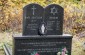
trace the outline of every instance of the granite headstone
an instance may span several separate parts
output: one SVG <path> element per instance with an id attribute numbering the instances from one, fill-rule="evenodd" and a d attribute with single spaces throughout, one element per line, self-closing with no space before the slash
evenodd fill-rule
<path id="1" fill-rule="evenodd" d="M 45 19 L 47 32 L 46 34 L 49 35 L 62 35 L 63 31 L 63 20 L 64 10 L 61 6 L 54 4 L 50 4 L 52 5 L 48 5 L 45 9 L 45 13 L 44 16 L 45 14 Z"/>
<path id="2" fill-rule="evenodd" d="M 43 20 L 44 8 L 41 6 L 37 4 L 30 4 L 28 5 L 23 8 L 23 35 L 39 35 L 40 33 L 39 34 L 39 29 L 42 24 Z"/>

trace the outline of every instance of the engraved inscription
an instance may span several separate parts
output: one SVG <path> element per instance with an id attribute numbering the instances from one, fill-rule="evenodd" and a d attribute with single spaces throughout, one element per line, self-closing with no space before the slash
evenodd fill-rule
<path id="1" fill-rule="evenodd" d="M 47 30 L 53 30 L 53 28 L 52 27 L 55 22 L 56 21 L 48 21 L 47 24 Z"/>
<path id="2" fill-rule="evenodd" d="M 49 19 L 58 19 L 58 17 L 49 17 Z"/>
<path id="3" fill-rule="evenodd" d="M 17 49 L 18 53 L 19 52 L 25 51 L 23 52 L 28 51 L 28 53 L 32 53 L 30 52 L 36 51 L 40 53 L 47 52 L 57 52 L 62 48 L 39 48 L 35 49 Z M 71 48 L 66 48 L 69 49 Z"/>
<path id="4" fill-rule="evenodd" d="M 28 43 L 19 43 L 22 45 L 27 45 L 37 47 L 44 47 L 49 46 L 50 47 L 54 46 L 58 47 L 55 45 L 59 44 L 58 45 L 62 44 L 66 44 L 66 42 L 32 42 Z"/>
<path id="5" fill-rule="evenodd" d="M 33 17 L 28 16 L 24 18 L 27 19 L 42 19 L 41 15 L 40 17 L 38 16 L 31 16 Z"/>
<path id="6" fill-rule="evenodd" d="M 31 30 L 37 30 L 38 26 L 37 24 L 28 24 L 27 28 Z"/>
<path id="7" fill-rule="evenodd" d="M 36 16 L 31 16 L 33 17 L 28 16 L 27 18 L 26 16 L 26 19 L 30 19 L 29 24 L 27 26 L 28 29 L 31 30 L 37 30 L 38 29 L 38 25 L 37 20 L 42 19 L 41 15 L 40 17 Z"/>
<path id="8" fill-rule="evenodd" d="M 67 42 L 63 41 L 65 42 L 60 41 L 58 42 L 33 42 L 25 43 L 23 42 L 19 44 L 23 46 L 28 46 L 28 48 L 22 48 L 24 49 L 18 48 L 17 51 L 19 52 L 23 52 L 28 51 L 26 52 L 30 53 L 34 51 L 36 51 L 40 53 L 47 52 L 58 52 L 62 47 L 62 43 L 63 44 L 67 44 Z M 64 47 L 66 46 L 63 45 L 63 46 Z M 71 48 L 66 48 L 69 49 Z M 31 47 L 33 48 L 30 48 Z M 39 48 L 36 48 L 37 47 Z M 41 49 L 41 47 L 42 47 L 42 48 Z M 50 49 L 50 47 L 51 47 L 51 48 Z"/>
<path id="9" fill-rule="evenodd" d="M 57 20 L 56 23 L 56 30 L 59 30 L 60 26 L 60 21 Z"/>

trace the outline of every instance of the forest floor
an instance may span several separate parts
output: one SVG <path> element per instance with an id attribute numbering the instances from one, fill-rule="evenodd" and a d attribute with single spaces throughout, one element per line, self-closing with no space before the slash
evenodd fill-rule
<path id="1" fill-rule="evenodd" d="M 85 48 L 82 47 L 84 42 L 85 42 L 85 37 L 81 38 L 79 38 L 75 35 L 73 36 L 72 47 L 72 55 L 85 55 L 85 51 L 83 49 Z M 12 45 L 12 34 L 14 33 L 10 33 L 4 32 L 5 33 L 0 33 L 0 55 L 4 55 L 3 47 L 1 47 L 5 44 L 3 43 L 7 43 L 11 45 Z"/>

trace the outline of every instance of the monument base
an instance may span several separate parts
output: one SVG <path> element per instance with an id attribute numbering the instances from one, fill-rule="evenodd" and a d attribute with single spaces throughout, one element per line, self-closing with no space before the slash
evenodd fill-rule
<path id="1" fill-rule="evenodd" d="M 30 35 L 26 36 L 18 35 L 13 35 L 13 47 L 14 45 L 13 51 L 13 55 L 63 55 L 68 54 L 66 55 L 71 55 L 71 51 L 72 41 L 72 36 L 68 34 L 65 34 L 61 35 L 42 35 L 44 36 L 36 35 Z"/>

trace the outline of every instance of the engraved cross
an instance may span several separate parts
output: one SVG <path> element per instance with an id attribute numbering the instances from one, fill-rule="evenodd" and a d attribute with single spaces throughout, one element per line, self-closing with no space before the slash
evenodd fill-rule
<path id="1" fill-rule="evenodd" d="M 36 9 L 34 5 L 32 8 L 33 12 L 33 16 L 35 13 L 35 9 Z"/>

